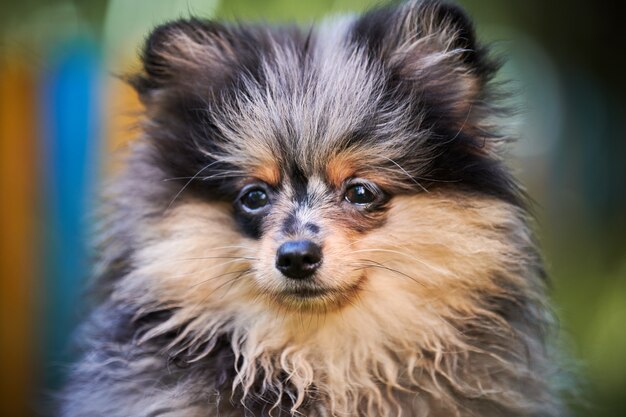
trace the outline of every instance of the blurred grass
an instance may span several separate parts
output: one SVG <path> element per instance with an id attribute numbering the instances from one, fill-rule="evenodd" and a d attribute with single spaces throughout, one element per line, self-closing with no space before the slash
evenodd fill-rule
<path id="1" fill-rule="evenodd" d="M 626 256 L 616 259 L 608 259 L 605 246 L 610 242 L 592 239 L 592 234 L 570 231 L 567 240 L 549 236 L 550 229 L 543 231 L 547 257 L 554 286 L 553 297 L 567 344 L 567 348 L 571 349 L 573 357 L 577 362 L 580 393 L 574 400 L 579 416 L 616 417 L 623 414 L 626 409 L 626 398 L 623 393 L 626 386 L 626 326 Z"/>

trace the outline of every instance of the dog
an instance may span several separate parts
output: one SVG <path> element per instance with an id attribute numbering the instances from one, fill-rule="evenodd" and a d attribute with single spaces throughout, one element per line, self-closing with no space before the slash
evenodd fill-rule
<path id="1" fill-rule="evenodd" d="M 528 198 L 501 158 L 508 139 L 500 133 L 506 111 L 498 103 L 499 91 L 493 80 L 500 64 L 477 39 L 471 20 L 461 8 L 443 1 L 425 0 L 380 7 L 357 17 L 340 17 L 310 28 L 182 19 L 162 25 L 150 33 L 142 53 L 142 70 L 128 78 L 145 107 L 141 136 L 131 144 L 125 169 L 107 189 L 97 245 L 99 257 L 95 273 L 96 302 L 78 335 L 82 356 L 72 369 L 61 402 L 61 416 L 312 416 L 408 416 L 421 417 L 478 416 L 563 416 L 566 412 L 559 386 L 561 356 L 555 346 L 555 323 L 547 297 L 548 280 L 533 233 Z"/>

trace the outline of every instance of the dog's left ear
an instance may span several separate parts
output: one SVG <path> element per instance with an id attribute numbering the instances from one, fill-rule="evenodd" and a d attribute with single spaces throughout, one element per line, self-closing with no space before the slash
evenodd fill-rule
<path id="1" fill-rule="evenodd" d="M 438 0 L 422 0 L 409 2 L 396 7 L 375 10 L 365 15 L 354 24 L 353 31 L 355 41 L 366 44 L 370 53 L 382 61 L 389 72 L 401 81 L 410 83 L 418 92 L 420 97 L 433 101 L 437 106 L 445 108 L 445 113 L 466 117 L 473 102 L 480 99 L 485 86 L 497 69 L 497 64 L 488 58 L 485 48 L 478 44 L 472 22 L 467 15 L 459 6 Z"/>
<path id="2" fill-rule="evenodd" d="M 142 71 L 129 78 L 130 83 L 134 87 L 145 104 L 150 105 L 157 96 L 173 92 L 188 91 L 208 98 L 222 90 L 241 73 L 250 72 L 259 65 L 261 47 L 267 44 L 268 32 L 251 27 L 235 26 L 226 26 L 213 21 L 196 19 L 182 19 L 164 24 L 154 29 L 145 42 L 141 56 L 143 67 Z"/>

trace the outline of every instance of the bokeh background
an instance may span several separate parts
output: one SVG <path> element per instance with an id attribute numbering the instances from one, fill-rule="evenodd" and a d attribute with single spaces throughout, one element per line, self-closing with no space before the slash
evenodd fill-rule
<path id="1" fill-rule="evenodd" d="M 0 0 L 0 416 L 51 415 L 45 395 L 59 387 L 72 356 L 68 344 L 73 327 L 85 312 L 81 294 L 89 271 L 88 231 L 94 219 L 89 215 L 104 175 L 116 169 L 115 156 L 136 133 L 134 125 L 140 106 L 132 90 L 115 76 L 138 68 L 136 57 L 141 41 L 152 27 L 169 19 L 198 15 L 209 18 L 315 22 L 330 14 L 360 11 L 376 3 L 371 0 L 73 0 Z M 511 163 L 535 200 L 539 233 L 553 280 L 553 297 L 568 347 L 577 361 L 581 392 L 573 400 L 577 416 L 616 417 L 626 415 L 626 121 L 623 26 L 625 19 L 617 2 L 521 0 L 460 0 L 476 21 L 480 37 L 509 59 L 499 75 L 513 84 L 512 103 L 524 111 L 509 123 L 519 140 L 511 149 Z"/>

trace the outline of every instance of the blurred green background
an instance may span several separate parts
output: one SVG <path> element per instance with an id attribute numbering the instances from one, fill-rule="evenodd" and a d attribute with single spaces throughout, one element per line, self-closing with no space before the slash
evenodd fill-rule
<path id="1" fill-rule="evenodd" d="M 60 385 L 72 352 L 67 348 L 72 330 L 84 312 L 80 293 L 88 273 L 89 253 L 86 244 L 90 209 L 104 172 L 117 168 L 109 156 L 134 136 L 134 115 L 139 107 L 133 92 L 113 76 L 137 68 L 136 54 L 143 38 L 152 27 L 169 19 L 196 15 L 212 18 L 313 23 L 330 14 L 359 12 L 379 2 L 368 0 L 328 0 L 306 1 L 278 0 L 1 0 L 0 5 L 0 310 L 0 416 L 50 415 L 44 395 Z M 499 76 L 512 82 L 511 102 L 522 110 L 509 124 L 518 141 L 511 149 L 511 162 L 536 202 L 538 230 L 553 281 L 553 297 L 567 344 L 577 362 L 581 391 L 573 400 L 577 416 L 613 417 L 626 415 L 626 131 L 626 77 L 624 73 L 623 16 L 619 2 L 516 0 L 461 0 L 477 24 L 480 37 L 508 59 Z"/>

